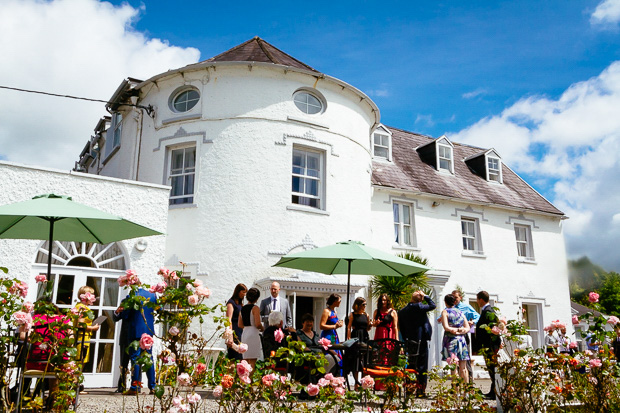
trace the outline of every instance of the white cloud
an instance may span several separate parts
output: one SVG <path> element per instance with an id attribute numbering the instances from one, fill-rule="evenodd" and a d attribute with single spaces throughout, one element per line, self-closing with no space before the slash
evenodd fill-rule
<path id="1" fill-rule="evenodd" d="M 612 223 L 615 225 L 620 225 L 620 213 L 617 213 L 613 215 L 612 219 Z"/>
<path id="2" fill-rule="evenodd" d="M 472 99 L 479 96 L 487 94 L 487 90 L 483 88 L 478 88 L 474 90 L 473 91 L 462 94 L 462 98 L 467 99 Z"/>
<path id="3" fill-rule="evenodd" d="M 617 210 L 620 203 L 620 161 L 617 155 L 620 151 L 620 118 L 617 114 L 617 109 L 620 105 L 620 62 L 614 62 L 598 76 L 572 85 L 557 99 L 541 96 L 532 96 L 522 99 L 495 116 L 485 118 L 457 133 L 448 136 L 454 141 L 466 143 L 487 148 L 494 147 L 508 164 L 518 172 L 534 176 L 538 186 L 553 188 L 551 201 L 571 218 L 564 223 L 568 253 L 572 256 L 588 255 L 596 262 L 609 269 L 620 270 L 620 256 L 612 250 L 620 243 L 620 232 L 608 223 L 620 221 Z"/>
<path id="4" fill-rule="evenodd" d="M 415 122 L 416 125 L 421 123 L 425 125 L 426 126 L 433 126 L 435 123 L 431 114 L 426 115 L 424 114 L 417 114 Z"/>
<path id="5" fill-rule="evenodd" d="M 127 4 L 116 6 L 94 0 L 4 0 L 0 17 L 0 56 L 4 57 L 0 69 L 1 84 L 8 86 L 107 100 L 125 77 L 144 79 L 161 72 L 198 61 L 200 52 L 196 49 L 171 46 L 165 41 L 149 38 L 134 29 L 132 25 L 139 16 L 140 11 Z M 106 114 L 103 104 L 37 95 L 0 89 L 0 157 L 12 161 L 67 169 L 71 169 L 81 150 L 92 133 L 99 118 Z"/>
<path id="6" fill-rule="evenodd" d="M 605 0 L 598 4 L 595 10 L 592 14 L 590 20 L 591 24 L 596 25 L 608 26 L 617 24 L 620 20 L 620 0 Z"/>

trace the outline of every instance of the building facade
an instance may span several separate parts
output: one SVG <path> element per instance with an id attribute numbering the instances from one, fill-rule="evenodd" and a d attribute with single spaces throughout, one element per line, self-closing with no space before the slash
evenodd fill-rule
<path id="1" fill-rule="evenodd" d="M 542 327 L 554 319 L 570 320 L 570 307 L 562 223 L 565 216 L 505 165 L 497 151 L 461 145 L 444 136 L 436 139 L 382 125 L 378 108 L 370 98 L 351 85 L 316 70 L 257 37 L 208 60 L 154 76 L 146 81 L 128 78 L 121 83 L 107 106 L 110 116 L 101 119 L 75 165 L 77 171 L 170 186 L 165 264 L 176 269 L 180 260 L 185 262 L 190 276 L 201 278 L 213 290 L 212 301 L 225 303 L 237 283 L 258 286 L 265 296 L 272 279 L 282 284 L 281 294 L 291 300 L 296 318 L 307 311 L 319 315 L 329 293 L 346 291 L 344 278 L 270 267 L 285 253 L 352 239 L 392 253 L 413 252 L 430 260 L 429 281 L 438 300 L 457 286 L 464 290 L 471 301 L 480 289 L 488 290 L 494 302 L 509 319 L 524 313 L 535 345 L 542 345 Z M 369 295 L 366 276 L 354 277 L 353 295 Z M 438 328 L 432 343 L 432 357 L 437 361 L 441 333 Z"/>

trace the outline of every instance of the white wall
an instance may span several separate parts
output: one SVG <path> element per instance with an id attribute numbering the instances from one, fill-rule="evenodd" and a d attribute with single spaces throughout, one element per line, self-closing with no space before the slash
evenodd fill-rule
<path id="1" fill-rule="evenodd" d="M 74 201 L 117 215 L 161 232 L 165 232 L 167 221 L 167 203 L 169 188 L 159 185 L 146 184 L 101 177 L 93 175 L 26 166 L 0 161 L 0 189 L 3 195 L 0 204 L 8 204 L 28 200 L 37 195 L 49 193 L 71 196 Z M 0 265 L 9 268 L 9 275 L 28 282 L 32 265 L 35 260 L 37 249 L 44 241 L 0 239 Z M 165 235 L 143 238 L 149 243 L 144 253 L 134 249 L 135 240 L 122 241 L 129 258 L 128 266 L 138 272 L 144 281 L 154 280 L 158 269 L 164 263 Z"/>

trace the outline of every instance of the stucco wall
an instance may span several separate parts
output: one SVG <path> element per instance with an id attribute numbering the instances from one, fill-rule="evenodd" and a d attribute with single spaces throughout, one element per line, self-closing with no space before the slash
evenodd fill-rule
<path id="1" fill-rule="evenodd" d="M 27 200 L 36 195 L 51 193 L 71 196 L 74 201 L 117 215 L 161 232 L 165 233 L 167 221 L 167 203 L 169 188 L 164 186 L 132 182 L 86 174 L 26 166 L 0 161 L 0 188 L 3 195 L 0 204 L 8 204 Z M 35 259 L 37 249 L 44 241 L 0 239 L 0 265 L 9 268 L 9 274 L 30 283 L 32 265 Z M 129 257 L 128 267 L 137 271 L 145 282 L 154 281 L 158 268 L 164 263 L 165 235 L 143 238 L 149 244 L 143 253 L 134 248 L 137 239 L 121 241 Z M 34 289 L 30 289 L 31 298 L 34 298 Z"/>

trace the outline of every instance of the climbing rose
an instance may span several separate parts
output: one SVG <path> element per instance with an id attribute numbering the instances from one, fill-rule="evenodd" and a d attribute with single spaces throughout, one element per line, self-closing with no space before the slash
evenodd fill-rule
<path id="1" fill-rule="evenodd" d="M 341 395 L 341 396 L 345 394 L 345 389 L 342 387 L 338 387 L 334 389 L 334 392 L 339 395 Z"/>
<path id="2" fill-rule="evenodd" d="M 241 354 L 245 353 L 248 349 L 248 345 L 244 343 L 240 343 L 238 346 L 238 353 L 242 353 Z"/>
<path id="3" fill-rule="evenodd" d="M 263 376 L 261 380 L 264 386 L 272 386 L 273 382 L 278 380 L 279 378 L 279 376 L 278 375 L 274 373 L 270 373 L 270 374 Z"/>
<path id="4" fill-rule="evenodd" d="M 167 283 L 163 281 L 162 281 L 151 287 L 149 288 L 149 292 L 154 293 L 163 293 L 166 287 L 167 287 Z"/>
<path id="5" fill-rule="evenodd" d="M 23 311 L 27 312 L 28 313 L 32 313 L 34 309 L 34 304 L 29 301 L 25 301 L 27 302 L 24 302 L 22 307 Z"/>
<path id="6" fill-rule="evenodd" d="M 284 337 L 284 334 L 282 330 L 280 329 L 279 329 L 274 332 L 274 337 L 276 342 L 280 343 Z"/>
<path id="7" fill-rule="evenodd" d="M 30 330 L 31 327 L 33 323 L 32 315 L 28 312 L 18 311 L 13 314 L 13 317 L 16 325 L 24 325 L 26 330 Z"/>
<path id="8" fill-rule="evenodd" d="M 618 317 L 614 316 L 610 316 L 606 323 L 608 323 L 614 326 L 620 322 L 620 319 Z"/>
<path id="9" fill-rule="evenodd" d="M 203 363 L 197 363 L 194 369 L 194 373 L 195 372 L 198 374 L 200 374 L 206 371 L 206 365 Z"/>
<path id="10" fill-rule="evenodd" d="M 320 386 L 313 384 L 309 384 L 307 387 L 307 392 L 309 396 L 313 397 L 317 395 L 318 394 L 320 390 Z"/>
<path id="11" fill-rule="evenodd" d="M 27 296 L 28 290 L 28 286 L 25 282 L 20 281 L 13 283 L 13 286 L 9 289 L 9 293 L 19 295 L 24 298 Z"/>
<path id="12" fill-rule="evenodd" d="M 152 347 L 154 342 L 152 337 L 146 333 L 143 333 L 140 340 L 140 348 L 144 350 L 150 350 Z"/>
<path id="13" fill-rule="evenodd" d="M 236 367 L 237 373 L 240 377 L 247 376 L 251 373 L 253 369 L 250 365 L 246 360 L 242 360 L 241 362 L 237 363 Z"/>
<path id="14" fill-rule="evenodd" d="M 203 282 L 200 280 L 197 279 L 193 281 L 193 286 L 197 288 L 203 285 Z"/>
<path id="15" fill-rule="evenodd" d="M 227 374 L 226 374 L 222 377 L 222 381 L 221 383 L 223 388 L 228 388 L 232 387 L 234 380 L 232 376 Z"/>
<path id="16" fill-rule="evenodd" d="M 325 387 L 330 385 L 330 381 L 325 379 L 326 378 L 321 378 L 320 380 L 319 378 L 318 385 L 321 387 Z"/>
<path id="17" fill-rule="evenodd" d="M 94 304 L 96 300 L 96 296 L 93 294 L 89 292 L 87 292 L 85 293 L 80 295 L 79 297 L 81 302 L 86 305 L 89 306 Z"/>
<path id="18" fill-rule="evenodd" d="M 178 375 L 177 379 L 179 384 L 183 386 L 187 386 L 191 384 L 191 380 L 190 376 L 186 373 L 181 373 L 183 374 Z"/>
<path id="19" fill-rule="evenodd" d="M 361 379 L 361 384 L 363 389 L 370 389 L 374 387 L 375 382 L 373 378 L 369 375 L 365 376 Z"/>
<path id="20" fill-rule="evenodd" d="M 210 290 L 206 287 L 202 286 L 198 286 L 197 288 L 196 286 L 195 294 L 197 294 L 197 295 L 205 298 L 209 298 L 210 294 L 211 294 Z"/>
<path id="21" fill-rule="evenodd" d="M 118 280 L 119 286 L 124 286 L 139 285 L 140 281 L 137 274 L 134 270 L 128 269 L 127 271 L 126 269 L 126 274 L 119 277 Z"/>
<path id="22" fill-rule="evenodd" d="M 453 364 L 457 364 L 459 360 L 459 358 L 453 353 L 451 353 L 449 358 L 445 361 L 450 365 Z"/>
<path id="23" fill-rule="evenodd" d="M 188 395 L 187 398 L 189 404 L 194 404 L 198 403 L 201 399 L 201 397 L 199 394 L 195 393 L 194 394 Z"/>
<path id="24" fill-rule="evenodd" d="M 194 294 L 188 297 L 188 303 L 193 306 L 197 305 L 200 301 L 200 297 L 198 295 Z"/>
<path id="25" fill-rule="evenodd" d="M 223 390 L 222 386 L 220 384 L 213 389 L 213 396 L 217 398 L 221 397 Z"/>
<path id="26" fill-rule="evenodd" d="M 595 303 L 599 301 L 599 294 L 598 294 L 594 292 L 590 292 L 589 295 L 589 300 L 591 303 Z"/>
<path id="27" fill-rule="evenodd" d="M 592 359 L 589 361 L 590 367 L 601 367 L 602 364 L 600 359 Z"/>
<path id="28" fill-rule="evenodd" d="M 328 339 L 324 337 L 317 341 L 326 351 L 331 345 L 331 341 Z"/>
<path id="29" fill-rule="evenodd" d="M 38 283 L 47 282 L 47 278 L 45 274 L 39 274 L 35 276 L 35 281 Z"/>
<path id="30" fill-rule="evenodd" d="M 174 336 L 178 335 L 180 331 L 176 326 L 172 326 L 168 331 L 169 334 L 173 336 Z"/>
<path id="31" fill-rule="evenodd" d="M 577 315 L 573 315 L 572 318 L 572 324 L 575 325 L 580 323 L 579 319 Z"/>

